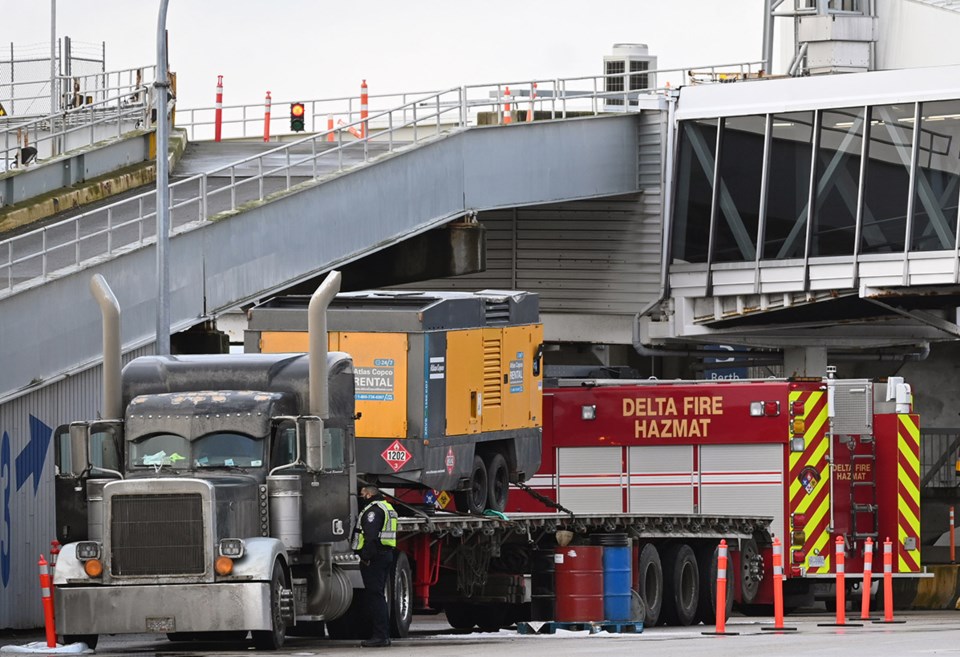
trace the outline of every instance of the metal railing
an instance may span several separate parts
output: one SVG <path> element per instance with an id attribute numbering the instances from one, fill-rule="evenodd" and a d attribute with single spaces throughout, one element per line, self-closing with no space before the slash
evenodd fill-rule
<path id="1" fill-rule="evenodd" d="M 661 95 L 666 87 L 628 91 L 606 91 L 608 79 L 625 77 L 620 75 L 528 80 L 465 86 L 421 95 L 397 94 L 404 101 L 394 108 L 371 112 L 365 120 L 356 120 L 270 148 L 256 155 L 171 183 L 171 234 L 183 232 L 222 213 L 231 212 L 297 185 L 365 164 L 378 157 L 437 138 L 444 134 L 480 124 L 506 123 L 508 113 L 514 121 L 526 120 L 530 111 L 540 120 L 640 110 L 639 99 Z M 156 228 L 155 193 L 151 191 L 0 242 L 0 298 L 41 283 L 65 270 L 121 253 L 153 241 Z M 652 73 L 686 72 L 690 69 L 671 69 Z M 206 125 L 194 116 L 192 126 Z M 612 98 L 621 102 L 616 107 L 607 104 Z M 736 64 L 742 69 L 751 64 Z"/>
<path id="2" fill-rule="evenodd" d="M 960 429 L 956 428 L 931 429 L 921 429 L 920 446 L 920 459 L 921 489 L 934 488 L 943 488 L 956 489 L 960 482 L 956 469 L 956 464 L 960 455 Z"/>
<path id="3" fill-rule="evenodd" d="M 82 76 L 58 78 L 62 89 L 72 89 L 60 95 L 65 109 L 52 115 L 26 117 L 10 116 L 0 118 L 0 172 L 15 162 L 18 149 L 23 145 L 23 140 L 40 151 L 39 157 L 44 158 L 64 152 L 70 139 L 70 150 L 88 146 L 105 138 L 101 127 L 116 123 L 116 135 L 120 137 L 124 123 L 141 119 L 148 105 L 149 87 L 153 82 L 155 67 L 149 66 Z M 77 91 L 73 91 L 76 80 Z"/>

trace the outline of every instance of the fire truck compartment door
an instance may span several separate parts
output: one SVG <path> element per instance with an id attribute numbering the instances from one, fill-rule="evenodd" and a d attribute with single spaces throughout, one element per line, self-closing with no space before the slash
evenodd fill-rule
<path id="1" fill-rule="evenodd" d="M 694 482 L 693 455 L 695 447 L 690 445 L 678 445 L 676 446 L 646 446 L 629 448 L 629 511 L 633 513 L 676 514 L 694 514 Z"/>
<path id="2" fill-rule="evenodd" d="M 578 447 L 557 449 L 558 502 L 576 513 L 602 513 L 619 512 L 623 510 L 623 488 L 625 481 L 622 465 L 622 449 L 618 447 Z"/>
<path id="3" fill-rule="evenodd" d="M 737 445 L 705 445 L 700 448 L 701 494 L 701 513 L 706 514 L 744 514 L 774 517 L 770 529 L 776 536 L 784 537 L 784 448 L 782 444 L 741 444 Z"/>

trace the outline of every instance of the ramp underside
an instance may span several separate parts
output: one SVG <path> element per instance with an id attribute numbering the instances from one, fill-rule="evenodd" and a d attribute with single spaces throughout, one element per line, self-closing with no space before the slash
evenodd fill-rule
<path id="1" fill-rule="evenodd" d="M 631 193 L 638 190 L 638 116 L 609 116 L 461 131 L 408 151 L 387 156 L 371 165 L 321 180 L 218 220 L 201 224 L 172 238 L 170 249 L 170 317 L 175 331 L 204 318 L 269 294 L 471 212 Z M 64 275 L 48 283 L 19 292 L 0 301 L 0 328 L 3 332 L 0 399 L 99 360 L 102 351 L 99 311 L 88 290 L 90 276 L 101 272 L 115 292 L 122 310 L 122 337 L 125 350 L 153 342 L 156 323 L 156 252 L 150 245 Z"/>

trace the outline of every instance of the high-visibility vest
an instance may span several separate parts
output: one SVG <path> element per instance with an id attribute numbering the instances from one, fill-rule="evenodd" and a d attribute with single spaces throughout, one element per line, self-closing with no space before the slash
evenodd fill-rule
<path id="1" fill-rule="evenodd" d="M 357 550 L 361 550 L 364 545 L 365 537 L 362 530 L 362 519 L 369 509 L 375 506 L 380 506 L 384 513 L 384 522 L 379 533 L 379 539 L 382 545 L 392 548 L 396 548 L 397 540 L 398 515 L 393 506 L 384 500 L 378 500 L 370 502 L 360 513 L 355 531 L 352 549 Z"/>

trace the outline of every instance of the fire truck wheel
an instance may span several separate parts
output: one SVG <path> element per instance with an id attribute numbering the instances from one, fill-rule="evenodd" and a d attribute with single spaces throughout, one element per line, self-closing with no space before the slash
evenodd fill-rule
<path id="1" fill-rule="evenodd" d="M 700 592 L 697 610 L 697 620 L 707 625 L 713 625 L 716 621 L 717 577 L 718 545 L 708 543 L 700 545 L 696 550 L 700 581 Z M 729 618 L 732 611 L 734 595 L 733 578 L 728 575 L 726 581 L 725 618 Z"/>
<path id="2" fill-rule="evenodd" d="M 95 650 L 100 636 L 96 634 L 92 634 L 88 635 L 62 635 L 62 641 L 64 645 L 83 642 L 92 650 Z"/>
<path id="3" fill-rule="evenodd" d="M 286 621 L 282 603 L 283 590 L 288 588 L 285 574 L 280 562 L 275 561 L 270 589 L 270 599 L 272 630 L 252 631 L 254 646 L 259 650 L 277 650 L 283 647 L 286 633 Z"/>
<path id="4" fill-rule="evenodd" d="M 466 603 L 450 603 L 445 605 L 444 610 L 448 622 L 454 629 L 463 630 L 472 630 L 475 626 L 476 614 L 473 605 Z"/>
<path id="5" fill-rule="evenodd" d="M 482 514 L 486 507 L 488 491 L 486 467 L 480 455 L 475 455 L 471 472 L 469 488 L 464 491 L 458 491 L 454 493 L 454 499 L 458 511 L 467 513 Z"/>
<path id="6" fill-rule="evenodd" d="M 486 467 L 488 483 L 487 507 L 496 511 L 502 512 L 506 507 L 509 490 L 509 471 L 506 459 L 499 452 L 492 455 L 489 462 Z"/>
<path id="7" fill-rule="evenodd" d="M 654 626 L 658 623 L 661 612 L 663 597 L 663 572 L 659 553 L 655 545 L 648 543 L 641 549 L 639 557 L 637 589 L 641 595 L 644 603 L 644 625 L 650 627 Z"/>
<path id="8" fill-rule="evenodd" d="M 690 546 L 684 543 L 670 545 L 665 552 L 663 563 L 664 592 L 662 610 L 662 620 L 668 625 L 688 626 L 694 622 L 698 606 L 700 580 L 696 558 Z"/>
<path id="9" fill-rule="evenodd" d="M 390 624 L 390 635 L 395 638 L 404 638 L 408 636 L 412 618 L 413 601 L 412 596 L 412 576 L 408 558 L 406 554 L 399 551 L 393 564 L 387 586 L 388 603 Z"/>
<path id="10" fill-rule="evenodd" d="M 739 572 L 741 604 L 746 605 L 752 604 L 758 593 L 761 574 L 760 568 L 761 564 L 758 547 L 755 539 L 745 539 L 741 542 L 740 551 L 740 567 Z"/>

